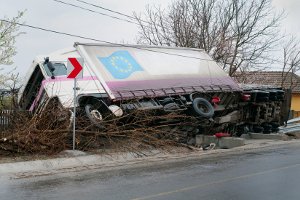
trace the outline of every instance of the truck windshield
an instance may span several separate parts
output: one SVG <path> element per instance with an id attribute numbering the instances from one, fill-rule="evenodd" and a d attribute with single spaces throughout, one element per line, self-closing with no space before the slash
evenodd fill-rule
<path id="1" fill-rule="evenodd" d="M 54 68 L 54 70 L 52 74 L 51 72 L 48 65 L 47 64 L 43 64 L 44 67 L 48 76 L 53 76 L 51 75 L 58 76 L 67 75 L 67 70 L 66 66 L 62 63 L 52 63 Z"/>

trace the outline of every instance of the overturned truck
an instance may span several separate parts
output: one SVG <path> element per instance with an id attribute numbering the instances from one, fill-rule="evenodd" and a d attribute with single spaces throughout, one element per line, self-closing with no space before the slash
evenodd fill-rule
<path id="1" fill-rule="evenodd" d="M 278 126 L 285 121 L 288 110 L 288 100 L 283 89 L 270 86 L 240 86 L 220 68 L 220 67 L 204 50 L 185 48 L 145 46 L 91 44 L 75 43 L 74 48 L 66 49 L 44 56 L 37 57 L 30 68 L 24 84 L 19 93 L 19 105 L 21 109 L 28 110 L 35 114 L 43 113 L 46 107 L 54 101 L 58 104 L 58 109 L 62 108 L 72 110 L 73 104 L 73 80 L 67 78 L 67 61 L 69 57 L 83 58 L 84 62 L 83 71 L 83 77 L 77 80 L 77 88 L 76 105 L 89 121 L 99 128 L 103 126 L 105 119 L 119 118 L 139 110 L 157 116 L 167 113 L 176 112 L 199 119 L 196 134 L 214 134 L 218 132 L 225 132 L 238 136 L 249 131 L 269 133 L 277 130 Z"/>

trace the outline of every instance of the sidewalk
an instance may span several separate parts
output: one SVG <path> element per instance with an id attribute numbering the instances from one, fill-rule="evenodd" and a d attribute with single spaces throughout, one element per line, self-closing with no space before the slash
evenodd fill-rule
<path id="1" fill-rule="evenodd" d="M 230 149 L 220 149 L 205 151 L 200 149 L 182 153 L 169 153 L 157 151 L 147 152 L 147 156 L 139 157 L 131 153 L 115 153 L 107 155 L 100 154 L 90 155 L 83 155 L 43 160 L 6 163 L 0 164 L 0 177 L 4 177 L 16 179 L 51 175 L 74 172 L 80 172 L 88 170 L 99 170 L 101 171 L 122 168 L 135 167 L 147 165 L 154 165 L 163 162 L 176 162 L 184 160 L 204 158 L 223 155 L 238 154 L 267 149 L 277 148 L 278 146 L 291 145 L 300 145 L 300 140 L 279 141 L 277 140 L 261 140 L 251 139 L 246 141 L 246 145 Z"/>

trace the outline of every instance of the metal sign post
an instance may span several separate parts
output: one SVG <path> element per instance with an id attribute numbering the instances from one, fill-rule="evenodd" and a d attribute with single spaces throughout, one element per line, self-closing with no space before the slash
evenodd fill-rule
<path id="1" fill-rule="evenodd" d="M 74 104 L 73 113 L 73 150 L 75 150 L 75 146 L 76 134 L 76 93 L 77 87 L 76 89 L 77 85 L 76 82 L 76 78 L 74 78 L 74 86 L 73 91 L 74 89 L 73 104 L 74 102 L 73 106 Z"/>
<path id="2" fill-rule="evenodd" d="M 73 103 L 73 142 L 73 150 L 75 150 L 76 132 L 76 106 L 77 86 L 77 78 L 82 78 L 83 76 L 82 68 L 83 64 L 83 59 L 81 58 L 68 58 L 67 69 L 67 74 L 68 74 L 67 78 L 73 78 L 74 80 L 74 85 L 73 92 L 74 90 Z"/>

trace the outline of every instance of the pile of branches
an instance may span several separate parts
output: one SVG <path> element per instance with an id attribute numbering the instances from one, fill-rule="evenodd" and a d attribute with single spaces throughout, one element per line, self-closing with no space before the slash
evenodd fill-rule
<path id="1" fill-rule="evenodd" d="M 76 149 L 84 150 L 105 149 L 113 149 L 121 151 L 127 151 L 139 153 L 146 149 L 154 149 L 158 148 L 167 150 L 171 150 L 175 146 L 180 146 L 189 147 L 186 142 L 197 133 L 198 129 L 199 119 L 178 112 L 164 113 L 157 113 L 157 111 L 135 111 L 118 118 L 109 116 L 101 122 L 96 124 L 91 122 L 84 113 L 79 111 L 80 114 L 76 117 Z M 17 112 L 10 116 L 12 126 L 7 131 L 3 133 L 0 139 L 0 154 L 9 154 L 13 153 L 18 154 L 54 154 L 67 149 L 72 149 L 72 112 L 62 109 L 58 111 L 57 107 L 51 109 L 51 105 L 48 109 L 43 111 L 42 114 L 31 116 L 25 113 Z"/>
<path id="2" fill-rule="evenodd" d="M 188 116 L 181 113 L 174 112 L 170 113 L 158 114 L 154 112 L 146 111 L 136 111 L 116 119 L 115 118 L 104 120 L 104 122 L 97 125 L 91 124 L 87 126 L 82 124 L 86 123 L 86 119 L 79 118 L 78 125 L 81 129 L 77 131 L 79 137 L 77 138 L 81 144 L 80 148 L 85 149 L 93 148 L 94 145 L 97 148 L 110 148 L 133 152 L 138 152 L 145 149 L 149 149 L 158 148 L 168 150 L 175 146 L 183 146 L 187 147 L 187 141 L 194 136 L 198 131 L 197 127 L 199 122 L 199 120 L 191 116 Z M 96 126 L 97 131 L 93 130 Z M 80 141 L 81 137 L 83 141 Z"/>
<path id="3" fill-rule="evenodd" d="M 62 120 L 60 119 L 57 111 L 53 110 L 48 110 L 42 115 L 36 115 L 32 116 L 30 113 L 22 111 L 13 111 L 10 115 L 4 117 L 9 117 L 9 127 L 2 133 L 2 137 L 0 139 L 0 154 L 27 154 L 38 153 L 53 154 L 61 151 L 68 148 L 67 139 L 68 137 L 66 133 L 60 132 L 61 130 L 66 128 L 69 124 L 67 120 Z"/>

